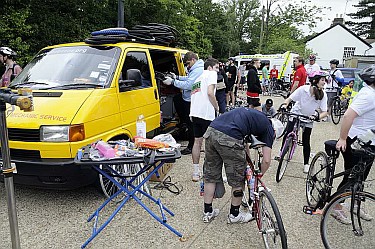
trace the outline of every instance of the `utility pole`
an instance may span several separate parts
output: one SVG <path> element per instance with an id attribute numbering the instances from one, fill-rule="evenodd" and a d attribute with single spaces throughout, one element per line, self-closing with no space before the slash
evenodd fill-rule
<path id="1" fill-rule="evenodd" d="M 124 27 L 124 0 L 118 0 L 118 27 Z"/>
<path id="2" fill-rule="evenodd" d="M 261 51 L 263 45 L 263 41 L 264 25 L 264 20 L 265 10 L 265 6 L 262 6 L 262 14 L 261 27 L 260 36 L 259 43 L 258 52 L 260 55 Z"/>

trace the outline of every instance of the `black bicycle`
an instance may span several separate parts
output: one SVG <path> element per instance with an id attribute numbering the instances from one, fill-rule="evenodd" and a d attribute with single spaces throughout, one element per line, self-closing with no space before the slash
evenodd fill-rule
<path id="1" fill-rule="evenodd" d="M 375 195 L 364 191 L 364 173 L 367 167 L 372 167 L 366 163 L 366 159 L 375 156 L 375 151 L 369 144 L 357 139 L 355 143 L 357 146 L 352 152 L 360 157 L 359 163 L 349 170 L 334 174 L 336 163 L 340 153 L 336 149 L 336 140 L 329 140 L 325 142 L 325 152 L 321 151 L 316 154 L 311 163 L 306 182 L 306 194 L 308 206 L 304 206 L 304 212 L 311 214 L 325 207 L 321 222 L 320 230 L 323 243 L 326 248 L 373 248 L 375 240 L 375 232 L 373 218 L 375 215 Z M 349 174 L 349 181 L 337 191 L 335 195 L 331 196 L 333 180 L 346 174 Z"/>
<path id="2" fill-rule="evenodd" d="M 336 125 L 340 122 L 341 116 L 343 116 L 348 108 L 350 100 L 350 98 L 341 99 L 340 96 L 335 96 L 333 99 L 332 106 L 330 111 L 331 119 L 332 117 L 332 122 Z"/>

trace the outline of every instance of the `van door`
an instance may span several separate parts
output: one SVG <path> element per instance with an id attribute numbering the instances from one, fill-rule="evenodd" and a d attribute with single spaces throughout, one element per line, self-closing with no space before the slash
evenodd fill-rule
<path id="1" fill-rule="evenodd" d="M 119 103 L 121 115 L 121 119 L 123 127 L 130 132 L 131 136 L 135 136 L 135 123 L 139 115 L 144 115 L 147 131 L 154 130 L 160 126 L 160 109 L 159 98 L 153 69 L 148 49 L 132 48 L 126 50 L 125 58 L 119 78 L 119 84 L 117 84 L 119 95 Z M 129 79 L 129 73 L 139 70 L 141 77 L 138 86 L 128 87 L 121 87 L 120 81 Z"/>

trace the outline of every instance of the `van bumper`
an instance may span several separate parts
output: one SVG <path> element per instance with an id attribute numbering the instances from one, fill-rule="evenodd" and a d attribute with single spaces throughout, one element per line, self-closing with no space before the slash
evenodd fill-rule
<path id="1" fill-rule="evenodd" d="M 90 167 L 78 165 L 74 163 L 73 159 L 42 159 L 39 161 L 26 161 L 12 160 L 16 165 L 17 173 L 14 174 L 14 183 L 16 184 L 32 186 L 34 187 L 48 189 L 69 190 L 79 188 L 94 183 L 98 178 L 98 173 Z M 3 177 L 0 178 L 3 182 Z"/>

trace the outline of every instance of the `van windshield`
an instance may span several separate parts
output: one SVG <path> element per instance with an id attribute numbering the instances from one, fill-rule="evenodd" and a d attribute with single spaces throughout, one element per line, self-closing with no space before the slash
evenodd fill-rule
<path id="1" fill-rule="evenodd" d="M 113 74 L 115 70 L 121 50 L 117 47 L 99 46 L 73 46 L 69 47 L 63 47 L 41 50 L 33 59 L 12 82 L 9 87 L 14 88 L 25 87 L 35 89 L 74 89 L 101 88 L 108 87 L 112 80 Z"/>

